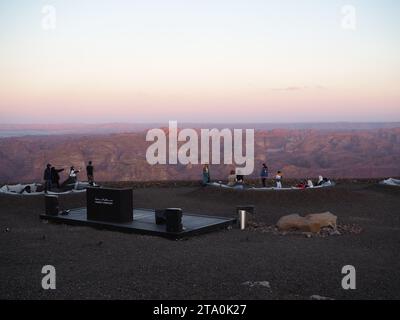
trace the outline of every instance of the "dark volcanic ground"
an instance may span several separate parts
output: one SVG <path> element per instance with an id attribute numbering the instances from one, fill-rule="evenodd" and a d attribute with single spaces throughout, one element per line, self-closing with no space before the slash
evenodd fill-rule
<path id="1" fill-rule="evenodd" d="M 313 294 L 338 299 L 400 299 L 400 293 L 400 209 L 400 188 L 361 184 L 341 184 L 334 188 L 319 190 L 268 192 L 245 192 L 191 187 L 134 189 L 135 207 L 151 208 L 158 207 L 181 207 L 188 211 L 213 215 L 233 216 L 236 204 L 256 204 L 256 220 L 273 225 L 284 214 L 298 213 L 303 214 L 330 211 L 338 216 L 339 223 L 356 224 L 364 228 L 363 233 L 338 236 L 306 238 L 302 235 L 289 235 L 283 236 L 251 230 L 225 230 L 185 240 L 173 241 L 155 237 L 136 235 L 46 223 L 38 220 L 44 204 L 43 196 L 25 197 L 0 195 L 0 299 L 309 299 Z M 346 291 L 341 288 L 341 270 L 344 265 L 354 265 L 357 271 L 357 291 Z M 57 289 L 46 291 L 41 288 L 41 267 L 48 264 L 56 266 L 57 275 Z M 67 208 L 82 206 L 86 203 L 84 194 L 62 196 L 61 205 Z M 271 288 L 243 285 L 247 281 L 268 281 Z"/>

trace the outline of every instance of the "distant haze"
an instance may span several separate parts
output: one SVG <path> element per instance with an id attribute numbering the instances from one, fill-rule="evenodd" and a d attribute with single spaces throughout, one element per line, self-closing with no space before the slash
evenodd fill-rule
<path id="1" fill-rule="evenodd" d="M 149 129 L 156 128 L 164 128 L 168 127 L 168 122 L 163 123 L 109 123 L 87 124 L 0 124 L 0 138 L 8 137 L 29 136 L 64 135 L 91 134 L 89 135 L 102 134 L 138 132 L 142 132 Z M 215 128 L 246 129 L 246 128 L 258 130 L 291 129 L 296 130 L 306 129 L 340 131 L 343 130 L 366 130 L 381 129 L 400 128 L 400 122 L 376 123 L 361 123 L 339 122 L 337 123 L 178 123 L 180 128 L 192 128 L 196 129 L 207 128 Z"/>

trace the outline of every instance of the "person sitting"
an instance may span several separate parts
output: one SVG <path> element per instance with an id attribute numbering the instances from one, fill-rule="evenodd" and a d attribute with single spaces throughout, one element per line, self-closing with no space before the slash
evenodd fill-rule
<path id="1" fill-rule="evenodd" d="M 304 189 L 308 187 L 308 186 L 306 181 L 304 181 L 300 182 L 300 183 L 296 185 L 296 188 Z"/>
<path id="2" fill-rule="evenodd" d="M 20 192 L 20 194 L 22 194 L 26 192 L 27 193 L 31 193 L 32 191 L 31 186 L 29 185 L 25 186 Z"/>
<path id="3" fill-rule="evenodd" d="M 235 170 L 231 170 L 230 173 L 230 175 L 228 177 L 228 184 L 226 185 L 233 187 L 231 186 L 235 186 L 237 181 L 236 177 Z"/>
<path id="4" fill-rule="evenodd" d="M 311 179 L 308 179 L 307 182 L 307 187 L 309 188 L 313 188 L 314 187 L 313 183 Z"/>
<path id="5" fill-rule="evenodd" d="M 236 170 L 236 180 L 237 184 L 243 185 L 244 183 L 244 175 L 241 174 L 240 170 Z"/>
<path id="6" fill-rule="evenodd" d="M 283 176 L 281 171 L 278 171 L 276 176 L 275 177 L 276 184 L 276 188 L 280 189 L 282 188 L 282 184 Z"/>
<path id="7" fill-rule="evenodd" d="M 317 184 L 317 186 L 322 186 L 327 183 L 331 181 L 327 178 L 325 178 L 321 176 L 319 176 Z"/>

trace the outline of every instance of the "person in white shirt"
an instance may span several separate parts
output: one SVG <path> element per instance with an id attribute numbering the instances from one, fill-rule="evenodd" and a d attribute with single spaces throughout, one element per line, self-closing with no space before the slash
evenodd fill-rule
<path id="1" fill-rule="evenodd" d="M 282 182 L 283 176 L 281 171 L 278 171 L 276 177 L 275 175 L 276 187 L 279 189 L 283 188 L 282 187 Z"/>
<path id="2" fill-rule="evenodd" d="M 75 169 L 72 165 L 69 172 L 69 177 L 71 182 L 74 183 L 77 181 L 77 173 L 79 173 L 79 170 L 75 170 Z"/>

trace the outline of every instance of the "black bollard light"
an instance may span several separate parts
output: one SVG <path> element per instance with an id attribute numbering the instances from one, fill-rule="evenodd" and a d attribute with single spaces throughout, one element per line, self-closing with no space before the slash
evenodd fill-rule
<path id="1" fill-rule="evenodd" d="M 155 212 L 155 221 L 157 225 L 161 225 L 166 223 L 165 212 L 165 210 L 163 209 L 156 209 Z"/>
<path id="2" fill-rule="evenodd" d="M 54 216 L 58 216 L 59 212 L 59 207 L 58 196 L 54 195 L 46 195 L 45 198 L 45 211 L 46 215 Z"/>
<path id="3" fill-rule="evenodd" d="M 182 232 L 183 228 L 182 221 L 182 209 L 178 208 L 169 208 L 165 210 L 166 226 L 166 231 L 168 232 L 177 233 Z"/>

